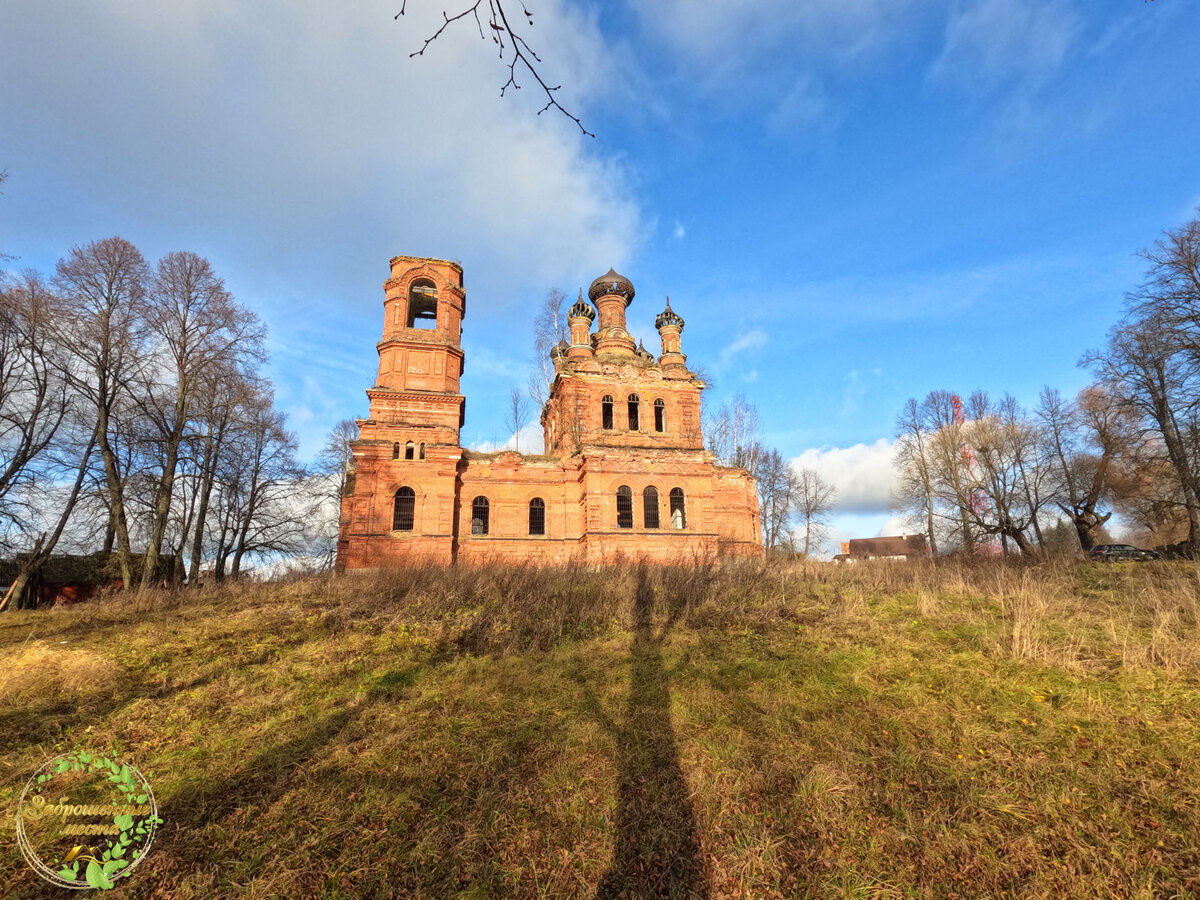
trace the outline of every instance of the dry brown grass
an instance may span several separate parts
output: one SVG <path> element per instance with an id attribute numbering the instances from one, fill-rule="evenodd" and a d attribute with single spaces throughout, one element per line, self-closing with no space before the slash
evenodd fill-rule
<path id="1" fill-rule="evenodd" d="M 166 823 L 151 858 L 128 889 L 147 897 L 576 897 L 656 895 L 732 897 L 1200 897 L 1200 670 L 1196 567 L 1188 564 L 1106 565 L 949 560 L 935 564 L 856 566 L 739 563 L 659 568 L 420 567 L 345 578 L 317 577 L 113 598 L 77 608 L 0 616 L 0 653 L 14 659 L 39 645 L 55 678 L 72 652 L 104 662 L 112 702 L 52 705 L 45 693 L 0 708 L 0 770 L 21 773 L 83 740 L 115 748 L 150 773 Z M 0 880 L 15 897 L 39 897 L 40 884 L 11 847 L 0 850 Z M 52 689 L 49 673 L 39 682 L 59 699 L 103 679 L 84 676 Z M 0 807 L 11 803 L 20 778 L 0 783 Z"/>
<path id="2" fill-rule="evenodd" d="M 14 708 L 60 698 L 76 699 L 113 693 L 119 682 L 121 667 L 110 658 L 89 650 L 76 650 L 51 647 L 42 641 L 32 641 L 18 648 L 7 658 L 0 660 L 0 708 Z"/>

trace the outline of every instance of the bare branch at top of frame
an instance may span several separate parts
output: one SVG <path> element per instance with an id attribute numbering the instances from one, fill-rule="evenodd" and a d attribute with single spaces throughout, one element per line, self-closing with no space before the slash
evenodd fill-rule
<path id="1" fill-rule="evenodd" d="M 547 98 L 546 104 L 538 111 L 538 115 L 552 108 L 556 109 L 576 124 L 584 135 L 596 137 L 584 127 L 579 117 L 573 114 L 560 104 L 555 93 L 561 89 L 561 85 L 549 86 L 542 77 L 537 67 L 542 60 L 524 38 L 511 29 L 503 4 L 503 0 L 487 0 L 488 7 L 486 32 L 478 10 L 485 0 L 475 0 L 475 2 L 453 16 L 443 10 L 443 22 L 431 36 L 427 37 L 419 50 L 410 53 L 410 57 L 423 56 L 428 47 L 443 34 L 450 25 L 471 15 L 475 20 L 482 40 L 489 36 L 498 47 L 500 59 L 508 62 L 509 77 L 501 89 L 501 97 L 510 87 L 516 90 L 522 89 L 515 71 L 520 65 L 533 77 Z M 521 8 L 529 26 L 533 24 L 532 14 L 522 1 Z M 397 19 L 406 13 L 407 0 L 402 0 L 400 11 L 393 18 Z M 511 53 L 511 59 L 506 58 L 506 53 Z"/>

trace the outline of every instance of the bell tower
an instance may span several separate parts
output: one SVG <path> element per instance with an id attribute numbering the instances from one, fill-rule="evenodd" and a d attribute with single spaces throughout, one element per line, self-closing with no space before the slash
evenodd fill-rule
<path id="1" fill-rule="evenodd" d="M 383 339 L 378 343 L 379 367 L 375 384 L 368 392 L 371 421 L 421 428 L 431 443 L 456 444 L 465 413 L 465 400 L 460 391 L 460 379 L 464 366 L 461 336 L 465 307 L 462 267 L 446 260 L 401 256 L 391 259 L 391 277 L 385 284 Z"/>

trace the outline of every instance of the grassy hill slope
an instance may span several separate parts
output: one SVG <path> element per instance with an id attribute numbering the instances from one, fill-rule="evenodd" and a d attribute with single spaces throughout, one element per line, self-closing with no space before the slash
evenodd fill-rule
<path id="1" fill-rule="evenodd" d="M 147 862 L 119 887 L 125 897 L 179 897 L 1188 897 L 1200 892 L 1200 569 L 1184 564 L 1039 566 L 945 563 L 938 566 L 613 568 L 601 570 L 431 569 L 120 597 L 66 609 L 0 615 L 0 802 L 10 818 L 26 779 L 48 757 L 81 747 L 111 750 L 149 774 L 164 822 Z M 0 845 L 0 885 L 13 897 L 58 896 L 23 863 L 11 838 Z"/>

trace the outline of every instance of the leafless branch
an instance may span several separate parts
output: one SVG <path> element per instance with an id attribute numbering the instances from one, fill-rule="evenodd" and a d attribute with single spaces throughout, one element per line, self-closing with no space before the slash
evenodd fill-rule
<path id="1" fill-rule="evenodd" d="M 490 36 L 498 48 L 500 60 L 508 62 L 509 77 L 501 89 L 501 97 L 510 87 L 519 91 L 522 85 L 517 81 L 516 70 L 519 65 L 535 80 L 545 94 L 548 102 L 538 111 L 538 115 L 552 108 L 556 109 L 576 124 L 584 135 L 595 137 L 593 133 L 584 128 L 580 119 L 559 103 L 555 93 L 561 89 L 561 84 L 553 86 L 548 85 L 537 68 L 543 61 L 523 37 L 512 30 L 507 17 L 502 0 L 488 0 L 487 33 L 478 11 L 485 0 L 476 0 L 473 4 L 451 17 L 443 10 L 443 22 L 431 36 L 425 39 L 421 49 L 410 53 L 410 57 L 423 56 L 428 47 L 442 35 L 451 24 L 469 16 L 475 19 L 482 40 Z M 529 25 L 533 24 L 532 14 L 522 2 L 522 11 Z M 393 18 L 398 19 L 406 13 L 407 0 L 402 0 L 401 9 Z"/>

